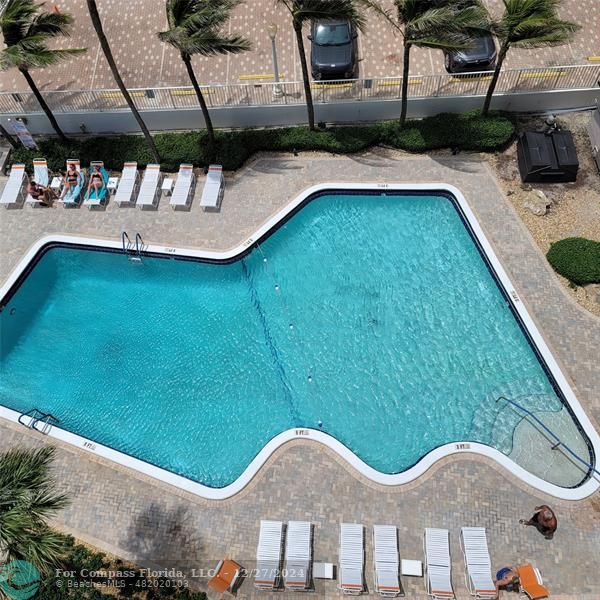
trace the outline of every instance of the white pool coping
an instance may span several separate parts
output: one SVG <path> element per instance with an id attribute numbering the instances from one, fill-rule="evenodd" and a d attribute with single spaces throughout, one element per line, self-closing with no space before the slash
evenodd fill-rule
<path id="1" fill-rule="evenodd" d="M 252 479 L 273 453 L 284 444 L 295 439 L 311 440 L 322 444 L 334 451 L 365 477 L 381 485 L 396 486 L 411 482 L 420 477 L 439 460 L 453 454 L 477 454 L 493 459 L 522 481 L 544 493 L 566 500 L 582 500 L 600 488 L 600 478 L 594 475 L 578 488 L 565 488 L 549 483 L 527 471 L 501 452 L 483 444 L 466 441 L 449 443 L 432 450 L 413 466 L 400 474 L 385 474 L 371 467 L 335 438 L 319 430 L 303 428 L 286 430 L 273 438 L 265 445 L 236 480 L 224 488 L 212 488 L 57 427 L 53 426 L 46 436 L 71 445 L 207 499 L 219 500 L 228 498 L 240 492 Z M 328 183 L 309 187 L 262 225 L 253 235 L 234 248 L 226 251 L 214 251 L 146 244 L 143 251 L 160 254 L 222 261 L 232 259 L 241 254 L 283 220 L 310 196 L 316 193 L 337 190 L 373 190 L 397 192 L 421 191 L 446 192 L 454 196 L 514 307 L 562 391 L 574 414 L 591 442 L 596 457 L 600 457 L 600 437 L 587 416 L 502 266 L 462 193 L 454 186 L 443 183 L 411 184 L 371 184 Z M 122 249 L 121 241 L 66 235 L 48 235 L 35 242 L 11 273 L 0 289 L 0 298 L 4 298 L 38 252 L 49 243 L 62 243 Z M 0 416 L 17 424 L 20 413 L 0 405 Z"/>

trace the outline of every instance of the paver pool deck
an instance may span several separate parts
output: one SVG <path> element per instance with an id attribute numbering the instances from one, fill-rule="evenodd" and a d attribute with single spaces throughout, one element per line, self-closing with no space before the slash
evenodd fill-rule
<path id="1" fill-rule="evenodd" d="M 308 442 L 292 441 L 277 451 L 241 493 L 225 501 L 208 501 L 170 487 L 76 449 L 59 446 L 55 467 L 59 485 L 72 499 L 72 505 L 60 514 L 55 524 L 79 538 L 142 565 L 187 570 L 213 567 L 223 555 L 233 558 L 249 569 L 253 567 L 260 518 L 315 522 L 314 559 L 337 563 L 339 526 L 341 521 L 397 524 L 399 531 L 401 557 L 422 559 L 422 535 L 424 526 L 445 527 L 450 529 L 454 583 L 458 598 L 469 598 L 464 582 L 459 533 L 461 525 L 487 526 L 493 568 L 530 561 L 540 568 L 554 599 L 598 600 L 600 596 L 600 492 L 581 502 L 563 502 L 536 492 L 488 459 L 465 455 L 444 459 L 412 484 L 390 488 L 367 481 L 329 450 Z M 141 233 L 146 243 L 224 249 L 237 245 L 277 210 L 310 185 L 327 182 L 445 182 L 457 186 L 465 196 L 595 427 L 600 423 L 600 371 L 597 353 L 600 346 L 600 320 L 576 305 L 563 290 L 512 207 L 503 196 L 486 162 L 476 155 L 436 154 L 427 158 L 380 150 L 350 157 L 323 155 L 260 155 L 226 181 L 226 192 L 220 213 L 202 212 L 197 203 L 203 181 L 199 181 L 191 212 L 173 212 L 163 198 L 157 211 L 149 212 L 109 205 L 106 211 L 39 209 L 5 210 L 0 213 L 0 281 L 4 279 L 33 241 L 49 233 L 67 233 L 119 239 L 122 230 Z M 546 541 L 535 530 L 518 525 L 519 518 L 529 518 L 534 506 L 544 503 L 554 506 L 560 524 L 553 541 Z M 21 445 L 35 446 L 47 443 L 46 438 L 4 421 L 0 423 L 0 451 Z M 251 579 L 242 583 L 238 598 L 281 598 L 283 593 L 254 592 Z M 407 598 L 425 598 L 422 579 L 403 578 Z M 371 530 L 367 530 L 367 559 L 365 571 L 369 593 L 373 596 Z M 335 582 L 316 581 L 317 597 L 339 597 Z"/>

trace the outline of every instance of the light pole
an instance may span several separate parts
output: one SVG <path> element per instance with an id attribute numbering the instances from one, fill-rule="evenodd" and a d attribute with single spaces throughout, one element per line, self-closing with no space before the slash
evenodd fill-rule
<path id="1" fill-rule="evenodd" d="M 277 56 L 276 39 L 277 32 L 278 28 L 276 23 L 272 23 L 267 27 L 267 31 L 271 40 L 272 50 L 272 55 L 274 74 L 274 78 L 275 84 L 273 88 L 273 97 L 279 98 L 283 96 L 284 92 L 280 84 L 278 64 Z"/>

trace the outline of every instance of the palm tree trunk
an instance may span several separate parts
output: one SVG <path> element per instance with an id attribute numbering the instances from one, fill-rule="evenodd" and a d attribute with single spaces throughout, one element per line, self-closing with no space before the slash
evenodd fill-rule
<path id="1" fill-rule="evenodd" d="M 51 110 L 36 85 L 28 70 L 25 68 L 18 68 L 26 80 L 29 86 L 41 107 L 50 122 L 51 126 L 59 137 L 61 141 L 66 143 L 69 141 L 59 125 Z"/>
<path id="2" fill-rule="evenodd" d="M 102 24 L 95 0 L 87 0 L 87 4 L 92 23 L 97 34 L 100 44 L 113 76 L 133 115 L 142 131 L 156 163 L 160 163 L 161 159 L 153 139 L 131 96 L 126 88 L 122 79 L 115 61 L 109 44 L 103 30 Z"/>
<path id="3" fill-rule="evenodd" d="M 315 120 L 314 107 L 307 64 L 302 32 L 302 22 L 294 20 L 293 26 L 295 31 L 301 66 L 302 71 L 305 95 L 307 107 L 308 119 L 308 123 L 310 130 L 315 130 Z"/>
<path id="4" fill-rule="evenodd" d="M 208 140 L 208 148 L 209 162 L 214 161 L 215 151 L 215 135 L 212 122 L 206 102 L 194 72 L 190 56 L 182 52 L 181 57 L 186 67 L 188 75 L 191 81 L 203 114 Z"/>
<path id="5" fill-rule="evenodd" d="M 488 88 L 482 110 L 482 116 L 487 116 L 489 112 L 491 102 L 499 77 L 504 60 L 509 49 L 509 42 L 504 42 L 501 46 L 498 56 L 496 67 Z"/>
<path id="6" fill-rule="evenodd" d="M 405 42 L 404 44 L 403 63 L 402 88 L 401 89 L 401 105 L 400 126 L 403 127 L 405 123 L 407 115 L 408 89 L 408 82 L 410 67 L 410 44 Z"/>
<path id="7" fill-rule="evenodd" d="M 13 148 L 14 149 L 19 149 L 19 145 L 18 144 L 9 132 L 0 124 L 0 133 L 8 142 Z M 0 562 L 2 557 L 0 555 Z"/>

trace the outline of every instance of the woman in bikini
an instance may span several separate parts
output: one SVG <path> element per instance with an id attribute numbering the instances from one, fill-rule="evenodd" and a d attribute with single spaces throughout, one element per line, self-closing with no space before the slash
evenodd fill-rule
<path id="1" fill-rule="evenodd" d="M 90 193 L 93 189 L 96 199 L 99 195 L 99 193 L 104 184 L 103 176 L 98 165 L 94 165 L 92 175 L 91 173 L 88 187 L 87 196 L 90 197 Z"/>
<path id="2" fill-rule="evenodd" d="M 61 195 L 61 199 L 65 197 L 67 193 L 72 189 L 76 188 L 79 178 L 79 174 L 74 163 L 68 163 L 67 171 L 65 177 L 65 184 Z"/>

